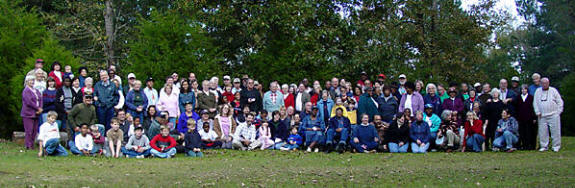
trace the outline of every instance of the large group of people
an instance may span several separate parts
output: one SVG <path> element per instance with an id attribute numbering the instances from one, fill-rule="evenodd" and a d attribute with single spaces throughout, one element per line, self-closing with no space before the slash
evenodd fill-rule
<path id="1" fill-rule="evenodd" d="M 26 135 L 26 149 L 34 149 L 38 140 L 39 156 L 67 156 L 69 151 L 74 155 L 142 158 L 151 156 L 161 158 L 173 158 L 177 152 L 193 157 L 201 157 L 206 149 L 266 150 L 273 149 L 290 151 L 301 150 L 308 152 L 354 152 L 361 153 L 382 152 L 403 153 L 407 152 L 424 153 L 431 151 L 464 152 L 535 150 L 539 139 L 539 151 L 559 151 L 561 147 L 560 115 L 563 109 L 563 102 L 558 90 L 550 86 L 550 80 L 536 73 L 532 75 L 532 84 L 521 84 L 519 77 L 512 77 L 510 85 L 506 79 L 501 79 L 497 88 L 493 87 L 488 83 L 451 83 L 447 85 L 431 83 L 426 84 L 421 80 L 409 81 L 405 74 L 398 75 L 397 80 L 388 80 L 385 74 L 379 74 L 372 80 L 364 71 L 354 84 L 346 79 L 333 78 L 323 83 L 317 80 L 312 82 L 305 78 L 297 84 L 282 84 L 272 80 L 266 92 L 262 84 L 247 75 L 236 78 L 224 75 L 221 83 L 217 76 L 207 80 L 198 80 L 193 72 L 183 79 L 175 72 L 166 77 L 163 87 L 156 87 L 154 78 L 149 77 L 141 81 L 132 72 L 127 75 L 126 82 L 118 75 L 114 65 L 99 71 L 97 77 L 91 77 L 84 66 L 74 73 L 71 67 L 53 61 L 48 74 L 44 70 L 44 61 L 38 58 L 33 69 L 26 75 L 22 97 L 22 109 L 21 114 Z M 60 131 L 67 133 L 68 142 L 61 143 Z"/>

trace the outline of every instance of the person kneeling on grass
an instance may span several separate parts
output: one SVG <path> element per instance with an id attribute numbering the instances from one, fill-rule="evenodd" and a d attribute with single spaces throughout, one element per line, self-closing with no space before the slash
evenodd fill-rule
<path id="1" fill-rule="evenodd" d="M 145 135 L 142 133 L 144 132 L 143 127 L 136 127 L 134 130 L 134 135 L 130 136 L 130 137 L 126 145 L 121 149 L 123 154 L 127 156 L 125 157 L 131 158 L 135 157 L 136 158 L 144 158 L 150 155 L 150 143 L 149 138 Z"/>
<path id="2" fill-rule="evenodd" d="M 255 142 L 256 142 L 256 130 L 255 125 L 253 125 L 254 118 L 253 114 L 249 113 L 245 118 L 245 123 L 240 123 L 240 124 L 236 129 L 236 133 L 235 131 L 232 146 L 233 149 L 237 149 L 246 150 L 249 146 Z"/>
<path id="3" fill-rule="evenodd" d="M 91 135 L 89 132 L 89 128 L 87 124 L 82 124 L 80 128 L 80 134 L 75 136 L 75 138 L 74 145 L 70 145 L 70 151 L 74 154 L 76 155 L 91 156 L 93 151 L 93 140 Z"/>
<path id="4" fill-rule="evenodd" d="M 203 122 L 202 128 L 203 129 L 198 131 L 201 137 L 202 143 L 202 148 L 207 149 L 211 149 L 219 147 L 223 144 L 220 141 L 219 142 L 217 133 L 214 131 L 210 129 L 210 123 L 208 122 Z"/>
<path id="5" fill-rule="evenodd" d="M 413 122 L 410 128 L 410 136 L 412 140 L 411 147 L 413 153 L 426 153 L 428 148 L 429 148 L 430 132 L 430 127 L 427 122 L 423 121 L 423 112 L 421 111 L 417 111 L 416 114 L 416 121 Z"/>
<path id="6" fill-rule="evenodd" d="M 92 153 L 93 153 L 98 156 L 100 156 L 104 154 L 105 137 L 103 135 L 100 131 L 100 129 L 99 125 L 90 125 L 91 135 L 92 136 L 94 145 L 93 146 Z M 104 129 L 103 124 L 101 129 Z"/>
<path id="7" fill-rule="evenodd" d="M 160 129 L 160 134 L 154 136 L 150 143 L 150 145 L 152 148 L 150 152 L 154 157 L 163 158 L 169 158 L 174 157 L 177 151 L 176 150 L 175 146 L 177 145 L 176 140 L 172 137 L 170 135 L 170 128 L 166 126 L 162 126 Z"/>
<path id="8" fill-rule="evenodd" d="M 495 134 L 495 139 L 493 142 L 493 151 L 499 151 L 499 149 L 504 149 L 508 152 L 512 152 L 516 150 L 512 145 L 518 143 L 518 123 L 516 119 L 512 117 L 507 108 L 502 111 L 502 119 L 499 120 L 497 128 Z"/>
<path id="9" fill-rule="evenodd" d="M 280 150 L 288 151 L 290 150 L 294 150 L 294 151 L 298 149 L 302 142 L 302 138 L 298 133 L 298 127 L 293 127 L 291 131 L 291 133 L 287 140 L 287 143 L 280 148 Z"/>
<path id="10" fill-rule="evenodd" d="M 364 153 L 375 152 L 375 149 L 377 149 L 379 140 L 378 134 L 376 129 L 373 125 L 369 124 L 369 117 L 366 113 L 361 116 L 361 125 L 357 126 L 353 131 L 353 135 L 354 135 L 352 144 L 350 145 L 359 153 Z"/>
<path id="11" fill-rule="evenodd" d="M 39 131 L 38 137 L 39 151 L 38 156 L 40 157 L 45 155 L 56 156 L 67 156 L 68 154 L 66 150 L 60 143 L 60 137 L 58 125 L 56 121 L 58 114 L 54 111 L 49 111 L 47 114 L 47 122 L 45 122 L 40 126 Z"/>
<path id="12" fill-rule="evenodd" d="M 119 158 L 121 155 L 120 150 L 121 152 L 122 142 L 124 139 L 124 134 L 123 130 L 120 129 L 120 123 L 118 119 L 116 118 L 112 118 L 110 124 L 112 128 L 106 133 L 106 137 L 105 154 L 108 157 L 112 157 Z"/>
<path id="13" fill-rule="evenodd" d="M 185 151 L 187 156 L 192 157 L 203 157 L 203 154 L 201 150 L 203 142 L 201 137 L 196 128 L 196 124 L 194 120 L 193 119 L 189 119 L 187 123 L 187 131 L 185 135 Z M 206 122 L 205 121 L 205 125 L 206 123 L 209 129 L 209 124 L 210 123 Z"/>

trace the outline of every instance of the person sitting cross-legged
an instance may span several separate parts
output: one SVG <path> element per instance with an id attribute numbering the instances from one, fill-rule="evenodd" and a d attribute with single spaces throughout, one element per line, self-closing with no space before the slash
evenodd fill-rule
<path id="1" fill-rule="evenodd" d="M 502 111 L 502 119 L 499 120 L 495 135 L 495 139 L 493 143 L 493 151 L 497 151 L 500 149 L 504 149 L 508 152 L 512 152 L 516 150 L 512 145 L 518 143 L 518 123 L 516 119 L 512 117 L 507 108 Z"/>
<path id="2" fill-rule="evenodd" d="M 131 158 L 135 157 L 136 158 L 144 158 L 150 155 L 150 143 L 149 138 L 145 135 L 143 134 L 143 130 L 144 131 L 142 127 L 137 127 L 135 128 L 134 129 L 134 135 L 130 136 L 130 137 L 125 147 L 122 147 L 122 153 L 128 157 Z"/>
<path id="3" fill-rule="evenodd" d="M 176 149 L 175 146 L 177 145 L 176 140 L 172 137 L 170 135 L 170 128 L 166 126 L 161 126 L 160 130 L 160 134 L 159 134 L 155 136 L 154 137 L 150 143 L 150 145 L 152 148 L 150 152 L 154 157 L 163 158 L 170 158 L 174 157 L 176 153 Z"/>
<path id="4" fill-rule="evenodd" d="M 361 117 L 361 125 L 357 126 L 353 131 L 353 135 L 354 135 L 352 143 L 351 141 L 351 146 L 359 153 L 364 153 L 374 152 L 375 150 L 378 146 L 379 139 L 377 131 L 375 127 L 369 123 L 369 115 L 365 114 L 364 113 Z"/>

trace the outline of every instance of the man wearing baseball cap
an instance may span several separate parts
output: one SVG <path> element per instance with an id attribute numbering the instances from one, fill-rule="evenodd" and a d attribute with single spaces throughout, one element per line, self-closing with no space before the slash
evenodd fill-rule
<path id="1" fill-rule="evenodd" d="M 223 80 L 224 84 L 222 89 L 226 87 L 227 86 L 232 86 L 231 77 L 229 75 L 225 75 L 224 77 L 223 75 Z"/>
<path id="2" fill-rule="evenodd" d="M 232 92 L 235 96 L 236 93 L 241 91 L 242 89 L 241 84 L 241 80 L 238 78 L 234 78 L 233 83 Z"/>
<path id="3" fill-rule="evenodd" d="M 398 78 L 399 80 L 399 86 L 398 90 L 401 95 L 404 95 L 402 94 L 406 93 L 405 84 L 407 81 L 406 75 L 405 74 L 401 74 L 401 76 L 400 74 Z"/>
<path id="4" fill-rule="evenodd" d="M 510 89 L 514 91 L 516 95 L 521 93 L 520 83 L 520 81 L 519 77 L 515 76 L 514 75 L 511 79 L 511 85 Z"/>
<path id="5" fill-rule="evenodd" d="M 37 69 L 38 70 L 42 70 L 42 72 L 43 72 L 44 78 L 48 78 L 46 77 L 48 76 L 46 72 L 44 71 L 42 69 L 44 64 L 44 60 L 42 59 L 36 59 L 35 64 L 35 68 L 27 73 L 26 76 L 34 76 L 35 78 L 36 74 Z"/>
<path id="6" fill-rule="evenodd" d="M 386 75 L 382 73 L 380 74 L 379 74 L 377 78 L 377 82 L 383 87 L 384 85 L 384 81 L 385 83 Z"/>

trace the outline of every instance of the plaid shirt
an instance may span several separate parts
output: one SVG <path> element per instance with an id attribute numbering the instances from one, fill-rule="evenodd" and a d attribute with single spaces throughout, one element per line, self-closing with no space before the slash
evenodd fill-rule
<path id="1" fill-rule="evenodd" d="M 256 139 L 256 130 L 255 125 L 252 124 L 252 125 L 248 127 L 247 123 L 241 123 L 236 129 L 235 136 L 234 134 L 235 138 L 233 139 L 245 140 L 249 140 L 250 142 L 254 142 Z"/>

